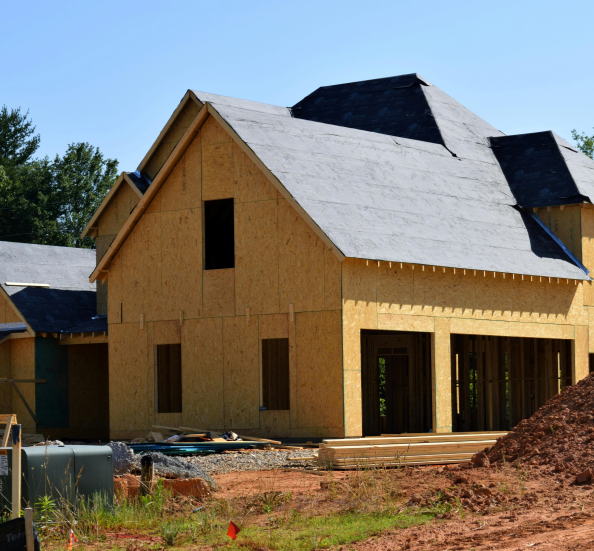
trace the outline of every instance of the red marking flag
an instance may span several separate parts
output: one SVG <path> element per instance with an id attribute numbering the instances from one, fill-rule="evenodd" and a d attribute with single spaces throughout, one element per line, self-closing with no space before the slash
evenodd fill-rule
<path id="1" fill-rule="evenodd" d="M 227 534 L 231 539 L 236 540 L 237 536 L 240 531 L 239 527 L 237 527 L 233 521 L 230 521 L 229 527 L 227 533 Z"/>
<path id="2" fill-rule="evenodd" d="M 73 531 L 74 530 L 70 530 L 70 531 L 67 544 L 67 550 L 71 550 L 73 549 L 73 545 L 74 543 L 78 543 L 78 540 Z"/>

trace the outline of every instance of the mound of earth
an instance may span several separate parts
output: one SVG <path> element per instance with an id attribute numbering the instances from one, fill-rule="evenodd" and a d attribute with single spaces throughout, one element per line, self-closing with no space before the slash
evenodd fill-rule
<path id="1" fill-rule="evenodd" d="M 550 472 L 562 472 L 579 475 L 577 482 L 588 482 L 594 474 L 594 372 L 575 385 L 564 388 L 562 392 L 549 400 L 530 418 L 522 421 L 507 435 L 499 439 L 495 445 L 476 455 L 472 461 L 477 465 L 485 465 L 489 463 L 518 462 L 552 467 Z"/>

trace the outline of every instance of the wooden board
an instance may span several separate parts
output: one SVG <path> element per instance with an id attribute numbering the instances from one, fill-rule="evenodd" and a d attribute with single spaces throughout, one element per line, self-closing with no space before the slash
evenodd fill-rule
<path id="1" fill-rule="evenodd" d="M 383 435 L 379 437 L 354 438 L 344 439 L 325 439 L 320 445 L 326 448 L 347 447 L 367 445 L 384 445 L 422 443 L 433 443 L 438 444 L 442 442 L 481 442 L 495 440 L 508 434 L 505 430 L 497 432 L 460 433 L 438 434 L 427 433 L 415 435 Z"/>

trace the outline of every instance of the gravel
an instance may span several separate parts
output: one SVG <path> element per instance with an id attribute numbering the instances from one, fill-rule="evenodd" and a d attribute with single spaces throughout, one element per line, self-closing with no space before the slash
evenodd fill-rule
<path id="1" fill-rule="evenodd" d="M 209 474 L 209 472 L 200 467 L 201 466 L 186 462 L 181 456 L 167 456 L 159 452 L 152 452 L 144 455 L 151 455 L 153 459 L 154 471 L 156 475 L 168 478 L 200 478 L 206 481 L 212 488 L 216 488 L 216 483 Z M 133 463 L 131 467 L 134 471 L 141 471 L 141 459 L 142 455 L 136 455 Z"/>
<path id="2" fill-rule="evenodd" d="M 112 450 L 113 454 L 112 461 L 114 474 L 118 475 L 128 473 L 135 459 L 134 451 L 122 442 L 111 442 L 107 444 Z"/>
<path id="3" fill-rule="evenodd" d="M 194 456 L 180 457 L 181 460 L 198 467 L 208 474 L 219 474 L 242 471 L 257 471 L 293 467 L 312 467 L 317 465 L 316 459 L 307 461 L 290 461 L 289 458 L 300 458 L 311 457 L 318 450 L 307 449 L 303 450 L 281 450 L 236 452 L 219 454 L 213 454 L 205 456 Z"/>
<path id="4" fill-rule="evenodd" d="M 214 454 L 203 456 L 168 456 L 158 452 L 149 453 L 153 457 L 155 474 L 166 478 L 203 478 L 212 488 L 216 488 L 216 483 L 211 475 L 243 471 L 258 471 L 294 467 L 303 468 L 318 466 L 316 459 L 303 461 L 291 461 L 292 458 L 311 458 L 318 450 L 310 449 L 304 450 L 274 450 L 242 451 Z M 135 455 L 131 449 L 122 442 L 112 442 L 108 445 L 113 449 L 114 474 L 124 474 L 132 471 L 138 473 L 141 469 L 141 455 Z"/>

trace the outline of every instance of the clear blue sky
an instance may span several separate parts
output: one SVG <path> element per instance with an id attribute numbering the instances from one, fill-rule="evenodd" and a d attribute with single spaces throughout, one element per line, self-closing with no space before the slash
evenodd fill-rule
<path id="1" fill-rule="evenodd" d="M 507 134 L 551 129 L 569 140 L 572 128 L 594 133 L 594 1 L 569 2 L 524 0 L 489 2 L 479 0 L 465 1 L 284 0 L 188 1 L 38 1 L 21 2 L 4 0 L 0 6 L 1 34 L 0 104 L 28 109 L 42 138 L 40 155 L 62 154 L 69 142 L 87 141 L 120 161 L 120 171 L 135 169 L 188 88 L 286 106 L 292 105 L 319 86 L 417 72 Z"/>

